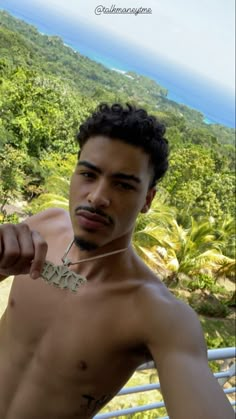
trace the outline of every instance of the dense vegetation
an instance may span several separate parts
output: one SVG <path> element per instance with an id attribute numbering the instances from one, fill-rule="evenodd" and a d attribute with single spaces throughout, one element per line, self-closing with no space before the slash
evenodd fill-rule
<path id="1" fill-rule="evenodd" d="M 18 220 L 17 215 L 8 216 L 7 206 L 18 201 L 26 202 L 24 212 L 30 214 L 52 205 L 58 205 L 67 208 L 68 204 L 67 194 L 69 178 L 75 162 L 77 151 L 74 136 L 81 122 L 101 101 L 131 102 L 144 107 L 167 125 L 167 137 L 171 146 L 170 171 L 160 185 L 156 200 L 148 217 L 139 217 L 133 238 L 134 246 L 143 258 L 173 287 L 182 287 L 192 293 L 188 300 L 200 313 L 225 316 L 229 315 L 229 302 L 232 303 L 232 293 L 214 281 L 220 278 L 234 280 L 235 258 L 234 213 L 235 207 L 234 196 L 235 190 L 234 130 L 220 125 L 206 125 L 201 113 L 167 99 L 167 90 L 148 78 L 131 72 L 124 74 L 110 70 L 64 45 L 58 36 L 41 35 L 34 27 L 14 18 L 2 10 L 0 16 L 0 216 L 2 222 Z M 202 301 L 196 301 L 193 295 L 201 290 Z M 216 299 L 213 305 L 209 298 L 213 293 Z"/>

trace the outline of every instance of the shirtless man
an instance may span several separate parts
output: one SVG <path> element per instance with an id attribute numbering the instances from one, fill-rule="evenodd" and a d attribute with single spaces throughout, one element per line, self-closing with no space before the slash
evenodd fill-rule
<path id="1" fill-rule="evenodd" d="M 203 336 L 197 317 L 190 307 L 175 298 L 133 250 L 131 243 L 132 232 L 139 212 L 147 212 L 155 195 L 155 184 L 167 169 L 168 146 L 164 136 L 164 127 L 144 111 L 129 107 L 102 105 L 80 128 L 78 139 L 81 152 L 71 180 L 69 213 L 59 209 L 51 209 L 31 217 L 26 221 L 17 225 L 4 225 L 0 227 L 0 272 L 2 280 L 9 275 L 15 275 L 7 308 L 0 322 L 0 419 L 90 419 L 122 388 L 138 366 L 148 360 L 154 359 L 158 372 L 165 402 L 171 419 L 233 419 L 234 413 L 226 397 L 208 367 L 207 354 Z M 75 291 L 46 283 L 41 276 L 45 259 L 56 265 L 62 265 L 61 259 L 68 245 L 74 237 L 74 242 L 66 257 L 75 263 L 82 259 L 102 255 L 103 257 L 72 265 L 68 268 L 88 279 L 82 286 Z M 110 255 L 106 254 L 117 250 L 122 251 Z"/>

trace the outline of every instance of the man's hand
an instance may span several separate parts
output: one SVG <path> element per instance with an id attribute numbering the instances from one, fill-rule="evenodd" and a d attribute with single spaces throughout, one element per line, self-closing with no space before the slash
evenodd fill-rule
<path id="1" fill-rule="evenodd" d="M 25 223 L 21 223 L 16 225 L 10 224 L 5 224 L 0 227 L 0 277 L 6 277 L 12 275 L 29 274 L 34 280 L 40 276 L 46 256 L 48 247 L 46 242 L 37 231 L 31 230 L 29 226 Z"/>

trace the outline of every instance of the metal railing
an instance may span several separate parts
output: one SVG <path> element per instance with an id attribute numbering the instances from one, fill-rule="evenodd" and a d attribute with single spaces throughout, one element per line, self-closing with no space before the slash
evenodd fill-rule
<path id="1" fill-rule="evenodd" d="M 226 382 L 236 375 L 236 366 L 235 362 L 236 352 L 236 347 L 231 347 L 229 348 L 225 348 L 208 350 L 208 361 L 213 361 L 224 360 L 222 367 L 220 372 L 214 373 L 214 375 L 217 379 L 222 388 Z M 106 419 L 118 417 L 122 416 L 126 416 L 141 412 L 146 412 L 155 409 L 159 409 L 165 407 L 164 400 L 159 402 L 153 403 L 145 405 L 123 408 L 119 410 L 110 411 L 106 413 L 101 413 L 95 416 L 94 415 L 94 419 Z M 153 390 L 160 390 L 160 383 L 156 382 L 158 383 L 152 384 L 147 384 L 131 387 L 125 387 L 114 397 L 116 398 L 120 396 L 129 395 L 136 393 L 145 392 Z M 136 370 L 139 371 L 146 370 L 155 368 L 154 362 L 150 362 L 142 365 Z M 232 394 L 236 392 L 236 387 L 232 386 L 228 388 L 224 388 L 225 395 Z M 234 399 L 234 401 L 230 400 L 231 405 L 234 406 L 236 403 Z M 167 416 L 160 418 L 161 419 L 169 419 Z"/>

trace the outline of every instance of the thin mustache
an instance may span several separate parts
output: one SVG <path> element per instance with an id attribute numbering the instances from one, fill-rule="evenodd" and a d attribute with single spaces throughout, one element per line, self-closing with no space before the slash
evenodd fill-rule
<path id="1" fill-rule="evenodd" d="M 75 213 L 76 213 L 81 210 L 83 210 L 93 213 L 91 214 L 96 214 L 101 216 L 108 220 L 108 221 L 110 224 L 114 224 L 114 222 L 112 218 L 107 214 L 102 211 L 103 210 L 93 208 L 88 206 L 79 206 L 75 208 Z"/>

